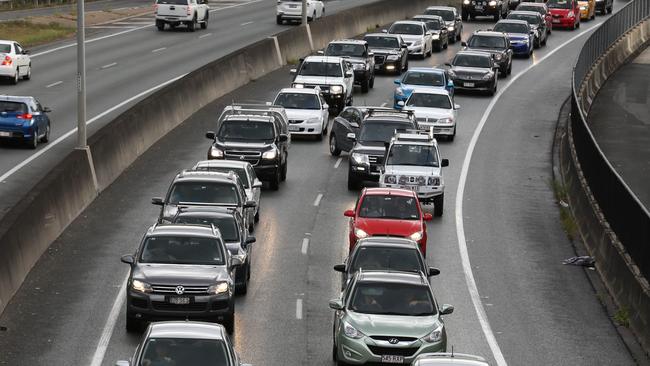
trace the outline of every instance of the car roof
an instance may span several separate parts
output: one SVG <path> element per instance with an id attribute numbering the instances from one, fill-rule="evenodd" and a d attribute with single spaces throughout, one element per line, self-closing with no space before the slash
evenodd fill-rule
<path id="1" fill-rule="evenodd" d="M 198 167 L 209 167 L 207 168 L 213 167 L 217 168 L 218 167 L 224 167 L 229 168 L 227 167 L 240 168 L 246 168 L 250 163 L 246 161 L 234 160 L 224 160 L 215 159 L 211 160 L 203 160 L 196 163 L 193 169 L 195 169 Z"/>
<path id="2" fill-rule="evenodd" d="M 364 36 L 365 37 L 387 37 L 396 38 L 400 37 L 400 35 L 387 33 L 369 33 Z"/>
<path id="3" fill-rule="evenodd" d="M 546 7 L 546 5 L 545 3 L 529 2 L 523 2 L 519 4 L 518 7 L 521 6 L 525 6 L 542 7 Z"/>
<path id="4" fill-rule="evenodd" d="M 445 95 L 449 96 L 449 94 L 448 90 L 440 88 L 436 88 L 421 86 L 417 86 L 413 88 L 412 94 L 430 94 Z"/>
<path id="5" fill-rule="evenodd" d="M 414 285 L 429 285 L 428 280 L 424 278 L 422 274 L 418 273 L 394 271 L 377 270 L 359 271 L 357 282 L 369 282 L 396 283 Z"/>
<path id="6" fill-rule="evenodd" d="M 340 63 L 343 58 L 336 56 L 308 56 L 302 61 L 305 62 L 314 62 L 333 63 Z"/>
<path id="7" fill-rule="evenodd" d="M 495 24 L 504 23 L 523 24 L 527 26 L 528 26 L 528 23 L 526 21 L 518 19 L 504 19 L 500 20 Z"/>
<path id="8" fill-rule="evenodd" d="M 4 101 L 17 102 L 27 103 L 35 100 L 33 97 L 29 96 L 18 96 L 0 95 L 0 101 Z"/>
<path id="9" fill-rule="evenodd" d="M 474 32 L 473 35 L 477 35 L 493 37 L 498 37 L 502 38 L 506 36 L 503 32 L 496 31 L 478 30 Z"/>
<path id="10" fill-rule="evenodd" d="M 178 338 L 199 339 L 224 340 L 224 329 L 221 325 L 213 323 L 190 321 L 163 321 L 161 322 L 156 322 L 151 324 L 150 328 L 149 337 L 154 338 Z"/>
<path id="11" fill-rule="evenodd" d="M 418 366 L 439 365 L 475 366 L 490 366 L 484 358 L 477 356 L 459 353 L 425 353 L 420 355 L 412 362 L 418 364 Z"/>
<path id="12" fill-rule="evenodd" d="M 443 18 L 439 15 L 431 14 L 419 14 L 414 16 L 411 18 L 415 18 L 432 19 L 441 19 Z"/>
<path id="13" fill-rule="evenodd" d="M 223 117 L 222 121 L 245 121 L 266 122 L 272 123 L 276 120 L 273 116 L 261 115 L 249 114 L 245 114 L 228 114 Z"/>
<path id="14" fill-rule="evenodd" d="M 155 224 L 148 230 L 147 236 L 186 236 L 193 237 L 191 236 L 210 237 L 212 238 L 221 236 L 218 229 L 214 229 L 210 226 L 189 224 Z"/>
<path id="15" fill-rule="evenodd" d="M 456 9 L 456 8 L 449 6 L 430 6 L 425 9 L 430 10 L 437 9 L 442 10 L 446 10 L 455 11 Z"/>
<path id="16" fill-rule="evenodd" d="M 278 94 L 285 93 L 295 93 L 306 94 L 319 95 L 320 93 L 319 89 L 313 88 L 282 88 L 278 93 Z"/>
<path id="17" fill-rule="evenodd" d="M 9 44 L 15 43 L 13 42 L 15 41 L 8 40 L 0 40 L 0 43 Z"/>
<path id="18" fill-rule="evenodd" d="M 186 207 L 181 207 L 176 215 L 181 216 L 199 216 L 222 217 L 234 217 L 236 211 L 230 207 L 216 206 L 190 206 Z"/>
<path id="19" fill-rule="evenodd" d="M 417 242 L 407 238 L 379 236 L 366 237 L 368 238 L 361 239 L 357 242 L 356 247 L 388 247 L 393 248 L 414 249 L 418 249 L 418 245 Z"/>
<path id="20" fill-rule="evenodd" d="M 515 15 L 519 14 L 524 15 L 528 15 L 541 16 L 538 12 L 534 11 L 526 11 L 520 10 L 516 10 L 509 13 L 508 16 L 513 14 Z"/>
<path id="21" fill-rule="evenodd" d="M 404 73 L 408 73 L 412 71 L 430 73 L 436 73 L 445 74 L 445 70 L 439 68 L 425 67 L 411 67 Z"/>
<path id="22" fill-rule="evenodd" d="M 404 189 L 392 188 L 382 188 L 376 187 L 378 188 L 365 188 L 362 193 L 364 196 L 369 195 L 390 195 L 408 197 L 412 197 L 416 194 L 413 191 Z"/>
<path id="23" fill-rule="evenodd" d="M 236 183 L 237 175 L 233 173 L 234 174 L 227 173 L 208 171 L 185 170 L 177 174 L 175 181 L 173 182 L 184 181 L 217 181 L 231 183 Z"/>
<path id="24" fill-rule="evenodd" d="M 414 20 L 403 20 L 399 21 L 395 21 L 393 24 L 406 24 L 421 25 L 422 23 L 422 22 Z"/>
<path id="25" fill-rule="evenodd" d="M 337 39 L 339 40 L 334 40 L 330 42 L 330 44 L 334 43 L 341 44 L 356 44 L 365 45 L 367 42 L 365 40 L 359 39 Z"/>

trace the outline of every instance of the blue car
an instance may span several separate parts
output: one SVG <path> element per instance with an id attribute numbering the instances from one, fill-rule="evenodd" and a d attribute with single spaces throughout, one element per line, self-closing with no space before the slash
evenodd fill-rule
<path id="1" fill-rule="evenodd" d="M 27 143 L 29 147 L 35 149 L 39 142 L 48 142 L 50 135 L 50 120 L 46 113 L 50 112 L 50 108 L 44 108 L 34 97 L 14 96 L 0 96 L 0 139 L 5 139 L 16 140 Z"/>
<path id="2" fill-rule="evenodd" d="M 534 33 L 526 21 L 520 20 L 509 19 L 505 20 L 501 20 L 495 24 L 493 30 L 496 31 L 506 33 L 509 39 L 514 56 L 523 56 L 527 58 L 532 55 L 534 47 Z"/>
<path id="3" fill-rule="evenodd" d="M 411 68 L 400 78 L 395 80 L 394 82 L 397 86 L 394 93 L 394 109 L 402 109 L 398 104 L 399 100 L 405 102 L 415 88 L 421 89 L 428 87 L 447 90 L 453 99 L 454 87 L 453 81 L 448 76 L 445 70 L 434 68 Z"/>

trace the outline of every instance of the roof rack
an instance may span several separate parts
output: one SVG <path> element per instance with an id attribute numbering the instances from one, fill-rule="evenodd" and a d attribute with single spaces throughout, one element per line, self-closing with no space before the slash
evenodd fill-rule
<path id="1" fill-rule="evenodd" d="M 433 132 L 433 127 L 431 127 L 427 130 L 413 129 L 396 129 L 395 134 L 393 139 L 399 141 L 424 142 L 435 141 L 435 136 Z"/>

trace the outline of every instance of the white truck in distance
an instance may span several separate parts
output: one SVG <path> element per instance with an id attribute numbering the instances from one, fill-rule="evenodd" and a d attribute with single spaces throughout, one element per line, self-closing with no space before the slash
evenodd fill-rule
<path id="1" fill-rule="evenodd" d="M 285 21 L 298 22 L 302 22 L 302 0 L 278 0 L 276 10 L 276 21 L 280 26 Z M 323 16 L 325 12 L 324 2 L 317 0 L 307 0 L 307 20 L 310 21 L 314 20 Z"/>
<path id="2" fill-rule="evenodd" d="M 180 25 L 185 25 L 191 33 L 196 30 L 200 24 L 201 29 L 207 29 L 209 18 L 209 8 L 207 4 L 207 0 L 156 0 L 155 9 L 155 23 L 158 30 L 163 31 L 167 24 L 172 29 Z"/>

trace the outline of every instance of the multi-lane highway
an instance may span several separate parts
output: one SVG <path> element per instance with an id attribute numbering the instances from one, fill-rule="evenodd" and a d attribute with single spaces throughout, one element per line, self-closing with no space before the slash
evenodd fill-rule
<path id="1" fill-rule="evenodd" d="M 183 30 L 158 32 L 154 26 L 153 16 L 136 27 L 127 24 L 117 28 L 96 29 L 87 41 L 86 50 L 87 84 L 87 116 L 90 134 L 141 98 L 160 87 L 209 62 L 244 46 L 279 32 L 290 25 L 280 26 L 275 24 L 275 2 L 258 0 L 238 0 L 225 3 L 213 2 L 209 28 L 192 34 Z M 76 48 L 72 42 L 32 50 L 32 80 L 14 86 L 3 83 L 0 87 L 0 94 L 17 95 L 30 95 L 39 99 L 43 105 L 51 108 L 52 132 L 50 143 L 41 145 L 36 151 L 18 147 L 14 144 L 0 144 L 0 197 L 0 217 L 22 197 L 48 171 L 75 146 L 73 130 L 76 126 Z M 327 14 L 375 0 L 358 0 L 353 2 L 343 1 L 326 1 Z"/>
<path id="2" fill-rule="evenodd" d="M 454 314 L 445 317 L 449 340 L 455 351 L 481 355 L 497 365 L 630 365 L 635 364 L 581 267 L 562 266 L 561 260 L 576 254 L 562 229 L 551 186 L 551 149 L 559 108 L 570 92 L 571 67 L 586 35 L 607 17 L 601 16 L 574 31 L 555 30 L 546 45 L 529 60 L 515 59 L 512 75 L 500 81 L 497 96 L 456 95 L 456 103 L 461 105 L 455 142 L 441 142 L 442 157 L 451 160 L 446 172 L 446 215 L 429 223 L 428 262 L 443 272 L 431 281 L 439 302 L 455 305 Z M 124 286 L 128 268 L 119 261 L 120 255 L 134 252 L 144 231 L 158 216 L 158 209 L 150 204 L 150 197 L 163 195 L 174 174 L 204 158 L 210 142 L 203 137 L 205 131 L 213 128 L 218 113 L 233 100 L 269 100 L 292 80 L 286 67 L 205 107 L 147 151 L 65 231 L 43 256 L 0 318 L 0 365 L 110 365 L 131 355 L 140 337 L 124 330 Z M 347 191 L 347 156 L 331 157 L 325 141 L 294 140 L 290 152 L 288 178 L 278 191 L 263 191 L 261 220 L 255 231 L 253 273 L 248 295 L 237 297 L 234 345 L 244 360 L 255 365 L 330 365 L 332 318 L 327 301 L 337 296 L 340 278 L 331 268 L 342 261 L 347 251 L 347 222 L 342 211 L 353 206 L 358 193 Z M 198 53 L 195 60 L 184 54 L 150 59 L 150 49 L 201 44 L 231 50 L 237 47 L 240 34 L 231 31 L 228 37 L 217 34 L 198 41 L 199 34 L 170 33 L 151 38 L 151 32 L 128 36 L 141 37 L 138 44 L 125 44 L 117 37 L 107 42 L 115 44 L 113 57 L 95 55 L 94 66 L 117 59 L 120 53 L 141 49 L 143 55 L 123 60 L 131 67 L 116 67 L 110 77 L 97 70 L 89 76 L 105 90 L 130 90 L 135 93 L 191 69 L 215 56 L 215 52 Z M 393 76 L 380 76 L 369 94 L 355 94 L 355 104 L 379 105 L 392 103 Z M 460 47 L 458 43 L 426 60 L 411 60 L 411 66 L 436 65 L 449 60 Z M 92 108 L 94 114 L 121 99 L 91 88 L 102 101 Z M 271 27 L 273 12 L 245 13 L 259 17 L 255 29 Z M 492 22 L 465 22 L 463 40 L 475 29 L 489 28 Z M 225 19 L 217 28 L 237 27 L 241 20 Z M 165 64 L 177 71 L 158 75 L 144 70 L 162 70 Z M 41 83 L 52 81 L 45 73 Z"/>

